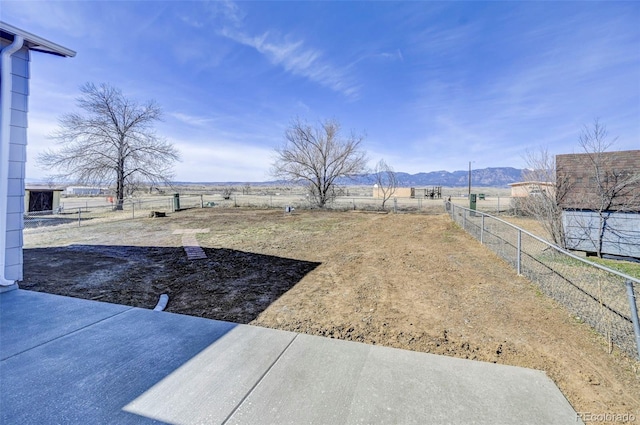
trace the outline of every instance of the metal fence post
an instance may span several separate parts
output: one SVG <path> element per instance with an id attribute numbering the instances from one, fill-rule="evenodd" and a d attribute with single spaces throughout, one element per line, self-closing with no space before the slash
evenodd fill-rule
<path id="1" fill-rule="evenodd" d="M 632 281 L 626 279 L 627 293 L 629 300 L 631 316 L 633 324 L 636 341 L 637 357 L 640 361 L 640 322 L 638 316 L 638 314 L 635 297 L 633 285 Z"/>
<path id="2" fill-rule="evenodd" d="M 200 208 L 204 208 L 203 194 L 201 194 L 200 197 Z"/>
<path id="3" fill-rule="evenodd" d="M 480 241 L 482 245 L 484 241 L 483 241 L 485 222 L 485 216 L 486 215 L 482 214 L 481 219 L 481 224 L 480 237 Z"/>
<path id="4" fill-rule="evenodd" d="M 521 260 L 522 240 L 522 233 L 520 229 L 518 229 L 517 234 L 517 274 L 520 275 L 521 273 Z"/>

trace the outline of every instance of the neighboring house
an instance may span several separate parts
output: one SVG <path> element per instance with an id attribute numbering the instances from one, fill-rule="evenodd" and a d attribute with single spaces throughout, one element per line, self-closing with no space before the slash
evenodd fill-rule
<path id="1" fill-rule="evenodd" d="M 610 152 L 556 155 L 556 172 L 558 184 L 565 186 L 564 195 L 558 201 L 562 210 L 563 222 L 567 248 L 592 253 L 598 252 L 600 231 L 602 231 L 602 240 L 601 253 L 611 255 L 640 258 L 640 150 Z"/>
<path id="2" fill-rule="evenodd" d="M 75 52 L 1 21 L 0 22 L 1 74 L 0 87 L 1 105 L 0 140 L 0 289 L 15 288 L 15 282 L 23 279 L 22 239 L 25 189 L 25 171 L 27 136 L 27 123 L 31 51 L 46 53 L 66 57 L 75 57 Z"/>
<path id="3" fill-rule="evenodd" d="M 87 187 L 75 186 L 71 186 L 66 188 L 66 195 L 87 196 L 94 196 L 101 195 L 105 194 L 108 189 L 105 189 L 97 187 Z"/>
<path id="4" fill-rule="evenodd" d="M 403 188 L 397 187 L 391 192 L 391 197 L 398 197 L 402 198 L 411 196 L 411 188 Z M 373 188 L 373 198 L 382 199 L 384 195 L 384 189 L 379 187 L 376 183 Z"/>
<path id="5" fill-rule="evenodd" d="M 441 198 L 442 192 L 442 186 L 436 186 L 435 187 L 423 188 L 412 188 L 400 187 L 396 188 L 391 195 L 392 197 L 403 198 L 430 198 L 432 199 L 437 198 L 437 199 Z M 383 189 L 376 184 L 373 188 L 373 198 L 379 199 L 383 198 Z"/>
<path id="6" fill-rule="evenodd" d="M 534 195 L 540 194 L 543 190 L 548 194 L 552 195 L 555 190 L 555 183 L 547 182 L 543 182 L 528 181 L 524 182 L 509 183 L 509 185 L 511 188 L 511 198 L 523 198 Z"/>

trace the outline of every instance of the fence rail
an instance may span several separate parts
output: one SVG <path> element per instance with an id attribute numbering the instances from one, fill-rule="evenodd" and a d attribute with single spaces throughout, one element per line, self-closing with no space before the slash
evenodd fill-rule
<path id="1" fill-rule="evenodd" d="M 218 194 L 186 194 L 127 199 L 119 210 L 105 198 L 99 197 L 87 199 L 66 198 L 56 211 L 29 212 L 24 214 L 24 229 L 46 228 L 54 226 L 82 226 L 116 220 L 148 217 L 150 210 L 168 213 L 193 208 L 224 207 L 274 208 L 283 209 L 288 207 L 296 209 L 312 209 L 314 205 L 304 193 L 248 194 L 234 193 L 226 197 Z M 369 196 L 355 195 L 337 197 L 325 207 L 328 209 L 341 210 L 382 210 L 382 200 Z M 441 201 L 423 198 L 393 198 L 386 201 L 385 209 L 391 211 L 417 212 L 441 208 Z"/>
<path id="2" fill-rule="evenodd" d="M 148 217 L 151 211 L 157 211 L 167 213 L 182 209 L 201 208 L 204 202 L 202 195 L 188 195 L 179 197 L 161 197 L 146 199 L 128 199 L 123 202 L 122 209 L 117 209 L 114 204 L 101 202 L 97 199 L 93 202 L 75 203 L 69 202 L 67 206 L 63 205 L 55 211 L 28 212 L 23 217 L 25 229 L 44 228 L 55 226 L 80 226 L 103 223 L 108 221 Z"/>
<path id="3" fill-rule="evenodd" d="M 586 322 L 607 339 L 610 344 L 614 344 L 631 356 L 640 359 L 640 325 L 638 325 L 638 302 L 634 295 L 640 288 L 640 280 L 592 262 L 572 254 L 512 224 L 488 214 L 462 207 L 445 200 L 445 208 L 453 220 L 472 236 L 488 247 L 504 260 L 515 268 L 517 272 L 537 284 L 541 291 L 563 305 L 581 321 Z"/>

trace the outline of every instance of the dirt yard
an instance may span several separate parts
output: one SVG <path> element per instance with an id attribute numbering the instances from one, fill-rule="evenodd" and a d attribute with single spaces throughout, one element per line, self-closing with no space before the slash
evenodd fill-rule
<path id="1" fill-rule="evenodd" d="M 536 287 L 452 223 L 445 214 L 386 214 L 347 212 L 296 212 L 290 215 L 275 210 L 211 209 L 188 210 L 161 218 L 122 221 L 110 224 L 56 230 L 25 231 L 25 279 L 22 288 L 153 309 L 161 293 L 170 295 L 167 311 L 432 353 L 544 370 L 552 378 L 578 412 L 632 414 L 640 422 L 640 363 L 617 351 L 610 355 L 605 340 L 538 291 Z M 183 247 L 184 230 L 201 229 L 194 235 L 208 258 L 188 260 Z"/>

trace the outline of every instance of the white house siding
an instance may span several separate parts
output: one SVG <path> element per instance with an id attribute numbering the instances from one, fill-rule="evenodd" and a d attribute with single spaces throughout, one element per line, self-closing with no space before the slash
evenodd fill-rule
<path id="1" fill-rule="evenodd" d="M 12 280 L 22 280 L 23 274 L 22 237 L 25 189 L 24 185 L 27 137 L 27 120 L 30 70 L 30 52 L 26 47 L 12 54 L 12 84 L 9 157 L 9 168 L 7 218 L 7 234 L 5 260 L 5 278 Z M 7 40 L 2 40 L 3 47 L 9 44 Z"/>
<path id="2" fill-rule="evenodd" d="M 609 212 L 604 235 L 602 252 L 608 254 L 631 257 L 640 258 L 640 213 Z M 599 218 L 597 212 L 581 210 L 564 210 L 563 215 L 563 223 L 565 231 L 567 247 L 576 250 L 590 252 L 597 252 L 596 243 L 598 239 Z"/>

